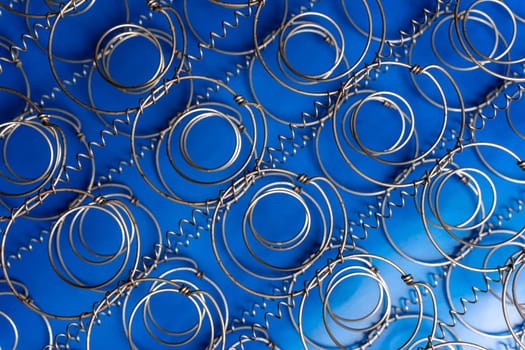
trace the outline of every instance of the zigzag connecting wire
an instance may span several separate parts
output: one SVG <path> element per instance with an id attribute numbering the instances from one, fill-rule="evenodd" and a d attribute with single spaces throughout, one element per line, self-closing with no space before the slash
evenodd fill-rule
<path id="1" fill-rule="evenodd" d="M 18 55 L 22 52 L 28 52 L 28 41 L 38 42 L 40 36 L 39 34 L 39 30 L 48 30 L 52 27 L 51 20 L 57 16 L 63 16 L 63 11 L 58 13 L 49 13 L 45 15 L 45 24 L 39 23 L 35 23 L 32 25 L 33 33 L 24 33 L 20 35 L 21 42 L 21 46 L 17 46 L 16 43 L 9 47 L 9 54 L 11 57 L 11 61 L 3 57 L 0 57 L 0 74 L 4 71 L 1 63 L 3 61 L 10 63 L 16 63 L 21 62 Z M 2 12 L 0 8 L 0 16 L 2 16 Z M 53 95 L 53 91 L 51 94 Z"/>
<path id="2" fill-rule="evenodd" d="M 57 18 L 64 18 L 64 8 L 60 12 L 56 13 L 49 13 L 44 17 L 45 22 L 44 24 L 36 22 L 32 25 L 33 33 L 24 33 L 20 35 L 21 42 L 21 46 L 13 45 L 10 49 L 10 54 L 14 61 L 18 57 L 19 53 L 28 51 L 28 45 L 27 41 L 31 41 L 38 42 L 40 36 L 38 31 L 41 29 L 47 31 L 52 27 L 51 20 Z"/>
<path id="3" fill-rule="evenodd" d="M 504 206 L 502 209 L 504 212 L 493 216 L 487 226 L 491 229 L 501 228 L 503 226 L 503 222 L 507 222 L 511 221 L 515 214 L 520 214 L 523 210 L 523 206 L 525 203 L 525 194 L 521 192 L 521 198 L 514 199 L 511 206 Z"/>
<path id="4" fill-rule="evenodd" d="M 199 239 L 202 233 L 209 231 L 211 219 L 210 216 L 210 210 L 207 208 L 202 209 L 196 208 L 192 208 L 191 219 L 182 218 L 178 221 L 178 231 L 168 230 L 165 235 L 165 248 L 172 250 L 177 254 L 180 252 L 180 247 L 188 247 L 192 239 Z"/>
<path id="5" fill-rule="evenodd" d="M 290 122 L 287 126 L 290 132 L 288 136 L 282 135 L 277 135 L 278 146 L 266 146 L 267 159 L 262 160 L 263 165 L 269 167 L 275 167 L 279 164 L 284 164 L 288 157 L 292 157 L 296 155 L 297 151 L 307 147 L 310 141 L 314 139 L 319 127 L 320 126 L 307 126 L 310 122 L 319 120 L 322 117 L 332 109 L 332 98 L 329 94 L 327 103 L 316 100 L 313 104 L 314 111 L 313 114 L 303 111 L 301 113 L 301 124 L 294 125 Z"/>
<path id="6" fill-rule="evenodd" d="M 266 300 L 262 299 L 260 303 L 256 302 L 252 304 L 250 309 L 243 309 L 241 313 L 241 317 L 232 319 L 232 329 L 245 325 L 250 324 L 250 319 L 256 317 L 258 314 L 258 310 L 262 311 L 266 309 L 268 305 Z"/>
<path id="7" fill-rule="evenodd" d="M 11 267 L 11 262 L 15 260 L 20 261 L 23 257 L 23 255 L 27 253 L 31 253 L 35 244 L 38 245 L 45 243 L 46 238 L 49 234 L 49 230 L 44 229 L 40 231 L 38 236 L 34 237 L 30 237 L 27 244 L 20 246 L 16 249 L 16 253 L 11 254 L 7 256 L 5 264 L 7 269 Z M 1 267 L 1 261 L 0 263 L 0 269 Z"/>
<path id="8" fill-rule="evenodd" d="M 473 122 L 474 118 L 472 118 L 472 122 L 469 124 L 469 128 L 474 131 L 476 131 L 484 129 L 487 121 L 491 121 L 497 117 L 499 111 L 507 111 L 513 103 L 522 99 L 525 88 L 521 83 L 516 83 L 507 81 L 503 81 L 502 83 L 487 94 L 484 101 L 491 101 L 488 106 L 478 111 L 475 115 L 477 121 L 479 120 L 481 125 L 474 125 Z M 503 101 L 501 101 L 502 105 L 497 105 L 496 96 L 503 96 Z M 509 89 L 515 89 L 515 91 L 508 93 Z"/>
<path id="9" fill-rule="evenodd" d="M 505 267 L 499 270 L 500 277 L 496 278 L 490 278 L 487 274 L 483 274 L 483 285 L 480 289 L 476 286 L 471 286 L 471 298 L 465 297 L 460 297 L 459 301 L 461 305 L 459 309 L 450 304 L 451 309 L 448 310 L 448 314 L 450 317 L 450 321 L 448 322 L 440 320 L 438 322 L 438 328 L 442 331 L 440 332 L 445 332 L 445 328 L 452 328 L 462 321 L 458 320 L 463 316 L 467 314 L 469 304 L 471 305 L 476 304 L 479 300 L 479 295 L 488 293 L 491 290 L 490 283 L 496 283 L 501 282 L 504 276 L 505 272 L 509 271 L 510 267 Z M 513 264 L 512 257 L 509 265 Z"/>
<path id="10" fill-rule="evenodd" d="M 224 84 L 229 84 L 231 80 L 239 76 L 250 67 L 252 57 L 249 55 L 245 55 L 242 63 L 236 63 L 233 71 L 226 71 L 225 74 Z"/>
<path id="11" fill-rule="evenodd" d="M 95 322 L 98 326 L 102 323 L 101 316 L 111 316 L 112 314 L 111 307 L 120 306 L 120 303 L 115 304 L 108 300 L 109 296 L 111 296 L 116 300 L 122 298 L 128 291 L 131 286 L 125 284 L 119 285 L 113 290 L 106 292 L 103 298 L 92 304 L 92 310 L 101 310 L 95 314 L 91 312 L 81 314 L 78 321 L 69 323 L 66 327 L 65 333 L 56 333 L 52 346 L 48 347 L 49 350 L 58 348 L 61 349 L 71 349 L 71 341 L 79 343 L 81 339 L 81 335 L 87 332 L 88 326 L 84 323 L 93 317 L 95 318 Z"/>
<path id="12" fill-rule="evenodd" d="M 406 53 L 405 51 L 406 47 L 415 42 L 416 38 L 423 33 L 423 31 L 429 27 L 442 14 L 439 7 L 442 5 L 446 5 L 455 0 L 439 0 L 437 9 L 431 10 L 424 8 L 422 9 L 423 19 L 410 19 L 410 31 L 399 30 L 400 39 L 394 40 L 385 40 L 387 51 L 384 56 L 380 53 L 378 58 L 381 59 L 392 57 L 400 58 L 405 57 Z M 401 52 L 396 52 L 401 48 Z"/>
<path id="13" fill-rule="evenodd" d="M 270 324 L 272 319 L 280 320 L 284 317 L 283 310 L 286 310 L 295 308 L 295 299 L 290 297 L 291 303 L 285 301 L 281 301 L 273 302 L 272 305 L 275 305 L 276 309 L 275 311 L 268 311 L 264 312 L 263 318 L 265 323 L 263 324 L 254 323 L 254 326 L 261 327 L 265 329 L 270 329 Z"/>
<path id="14" fill-rule="evenodd" d="M 97 185 L 100 186 L 105 183 L 109 183 L 113 181 L 113 175 L 120 175 L 124 172 L 126 168 L 134 168 L 134 161 L 133 157 L 128 158 L 130 159 L 124 160 L 119 160 L 117 167 L 110 167 L 107 171 L 106 175 L 100 175 L 97 181 Z M 155 150 L 158 139 L 156 138 L 151 138 L 149 145 L 140 145 L 139 149 L 137 154 L 138 158 L 143 158 L 146 156 L 146 152 L 152 152 Z"/>
<path id="15" fill-rule="evenodd" d="M 302 135 L 296 132 L 296 127 L 289 123 L 288 127 L 290 131 L 290 136 L 277 135 L 277 139 L 279 144 L 277 147 L 267 146 L 266 148 L 267 150 L 268 160 L 266 161 L 263 160 L 263 164 L 269 167 L 274 167 L 279 164 L 283 164 L 286 162 L 287 158 L 296 155 L 298 149 L 306 148 L 307 142 L 311 138 L 307 135 Z M 291 150 L 287 150 L 287 145 L 291 145 Z"/>
<path id="16" fill-rule="evenodd" d="M 211 31 L 208 36 L 209 41 L 206 43 L 199 42 L 197 45 L 197 49 L 198 51 L 197 55 L 193 55 L 187 54 L 189 70 L 191 71 L 191 60 L 197 61 L 201 61 L 204 57 L 204 49 L 214 49 L 216 44 L 215 41 L 217 39 L 226 39 L 229 28 L 232 29 L 238 28 L 243 17 L 244 18 L 248 18 L 252 17 L 253 11 L 251 6 L 246 6 L 247 12 L 243 12 L 242 10 L 234 10 L 233 14 L 234 18 L 234 23 L 224 20 L 221 21 L 221 27 L 222 33 L 218 33 Z"/>
<path id="17" fill-rule="evenodd" d="M 65 85 L 72 87 L 76 86 L 79 80 L 87 78 L 89 74 L 90 66 L 87 64 L 82 64 L 80 72 L 73 72 L 70 80 L 66 79 L 62 81 Z M 52 101 L 56 100 L 57 95 L 63 91 L 59 87 L 53 86 L 48 94 L 43 94 L 39 100 L 39 104 L 42 108 L 46 105 L 46 101 Z"/>

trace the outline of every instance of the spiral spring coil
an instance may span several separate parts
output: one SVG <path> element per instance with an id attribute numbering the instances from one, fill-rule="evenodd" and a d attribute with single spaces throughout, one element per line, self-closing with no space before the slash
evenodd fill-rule
<path id="1" fill-rule="evenodd" d="M 364 349 L 525 349 L 525 210 L 525 125 L 522 116 L 525 106 L 525 5 L 515 0 L 431 0 L 418 2 L 385 0 L 115 0 L 0 0 L 0 349 Z"/>

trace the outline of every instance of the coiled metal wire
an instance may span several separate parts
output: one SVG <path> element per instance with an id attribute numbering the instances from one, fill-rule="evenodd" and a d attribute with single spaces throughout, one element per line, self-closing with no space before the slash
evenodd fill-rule
<path id="1" fill-rule="evenodd" d="M 525 68 L 525 4 L 508 0 L 437 0 L 418 2 L 383 0 L 338 1 L 316 0 L 161 0 L 105 2 L 101 0 L 0 0 L 0 349 L 14 349 L 298 349 L 525 349 L 524 231 L 525 129 L 523 120 Z"/>

